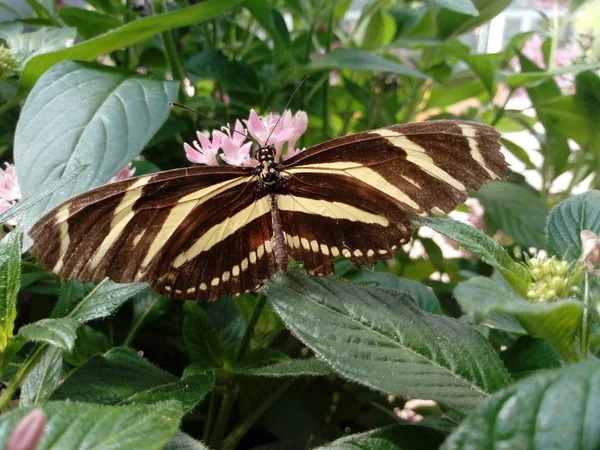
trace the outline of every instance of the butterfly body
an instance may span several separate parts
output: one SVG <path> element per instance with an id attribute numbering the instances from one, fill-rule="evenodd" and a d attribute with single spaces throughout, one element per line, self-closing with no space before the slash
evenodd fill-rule
<path id="1" fill-rule="evenodd" d="M 261 147 L 256 151 L 257 167 L 205 166 L 163 172 L 107 185 L 77 196 L 52 210 L 34 226 L 30 233 L 34 241 L 34 250 L 41 262 L 66 279 L 98 280 L 107 276 L 117 282 L 147 281 L 161 294 L 176 298 L 211 301 L 225 294 L 233 296 L 259 289 L 273 271 L 286 269 L 288 257 L 301 262 L 309 273 L 322 276 L 333 272 L 332 259 L 343 255 L 359 266 L 393 257 L 395 250 L 411 238 L 412 217 L 424 218 L 433 206 L 448 212 L 465 199 L 468 191 L 480 188 L 486 180 L 503 176 L 507 166 L 500 152 L 497 132 L 489 126 L 463 121 L 433 121 L 392 126 L 335 139 L 312 147 L 281 163 L 276 161 L 274 147 Z"/>

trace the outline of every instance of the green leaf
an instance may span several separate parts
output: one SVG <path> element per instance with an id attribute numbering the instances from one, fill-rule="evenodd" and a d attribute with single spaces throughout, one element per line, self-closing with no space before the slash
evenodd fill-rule
<path id="1" fill-rule="evenodd" d="M 277 377 L 298 376 L 320 376 L 333 374 L 330 366 L 324 361 L 314 358 L 309 359 L 291 359 L 259 367 L 251 367 L 238 366 L 234 368 L 234 373 L 255 376 Z"/>
<path id="2" fill-rule="evenodd" d="M 471 0 L 430 0 L 435 4 L 441 7 L 461 13 L 473 16 L 478 16 L 479 12 Z"/>
<path id="3" fill-rule="evenodd" d="M 523 71 L 519 73 L 500 72 L 504 81 L 512 89 L 516 89 L 520 87 L 534 87 L 544 82 L 557 76 L 574 73 L 579 73 L 585 71 L 598 69 L 600 64 L 574 64 L 576 65 L 571 65 L 549 71 L 539 71 L 529 72 Z"/>
<path id="4" fill-rule="evenodd" d="M 495 73 L 492 57 L 486 54 L 478 54 L 474 55 L 469 55 L 463 58 L 464 60 L 481 81 L 490 95 L 491 96 L 495 95 L 496 88 Z"/>
<path id="5" fill-rule="evenodd" d="M 68 42 L 74 40 L 78 31 L 74 28 L 61 28 L 43 27 L 36 31 L 17 35 L 13 35 L 7 38 L 7 44 L 13 54 L 20 62 L 21 69 L 23 69 L 28 61 L 35 56 L 51 52 L 65 48 Z"/>
<path id="6" fill-rule="evenodd" d="M 43 342 L 57 347 L 65 351 L 72 351 L 77 334 L 77 329 L 80 324 L 77 320 L 69 318 L 62 318 L 56 319 L 50 318 L 46 318 L 30 324 L 23 326 L 19 329 L 19 335 L 29 341 Z"/>
<path id="7" fill-rule="evenodd" d="M 367 20 L 362 21 L 352 35 L 353 39 L 359 43 L 360 47 L 367 49 L 375 49 L 390 43 L 396 32 L 396 23 L 392 15 L 388 13 L 383 7 L 377 7 L 370 15 Z"/>
<path id="8" fill-rule="evenodd" d="M 210 374 L 201 374 L 179 380 L 174 376 L 165 372 L 152 364 L 132 350 L 124 347 L 117 347 L 102 355 L 95 356 L 73 372 L 52 395 L 52 400 L 69 400 L 103 404 L 156 403 L 170 399 L 174 399 L 182 402 L 183 410 L 188 412 L 211 390 L 214 384 L 214 377 Z"/>
<path id="9" fill-rule="evenodd" d="M 520 379 L 536 373 L 542 370 L 559 368 L 563 365 L 558 354 L 544 339 L 534 339 L 528 336 L 523 336 L 516 341 L 514 345 L 507 350 L 501 353 L 502 360 L 514 379 Z"/>
<path id="10" fill-rule="evenodd" d="M 500 140 L 503 146 L 507 148 L 514 156 L 524 164 L 526 169 L 530 170 L 534 170 L 536 168 L 530 158 L 528 153 L 521 147 L 514 143 L 514 142 L 504 138 L 501 138 Z"/>
<path id="11" fill-rule="evenodd" d="M 62 365 L 62 352 L 59 347 L 52 346 L 48 346 L 40 350 L 40 354 L 35 359 L 21 386 L 20 405 L 25 406 L 35 405 L 48 399 L 56 387 L 61 373 Z"/>
<path id="12" fill-rule="evenodd" d="M 21 245 L 22 231 L 17 228 L 4 237 L 0 242 L 0 367 L 4 367 L 3 353 L 7 346 L 9 338 L 13 337 L 14 323 L 17 314 L 16 305 L 20 283 L 21 265 Z"/>
<path id="13" fill-rule="evenodd" d="M 71 175 L 79 166 L 89 164 L 89 169 L 75 180 L 26 211 L 24 220 L 25 228 L 33 224 L 44 212 L 77 194 L 105 183 L 139 153 L 165 120 L 170 111 L 167 102 L 175 99 L 178 86 L 175 82 L 152 80 L 135 73 L 87 63 L 65 62 L 54 67 L 41 78 L 25 102 L 15 133 L 14 152 L 20 188 L 25 199 L 39 191 L 40 181 L 52 182 Z"/>
<path id="14" fill-rule="evenodd" d="M 459 78 L 451 78 L 443 85 L 435 86 L 431 91 L 431 95 L 427 101 L 426 108 L 443 108 L 469 98 L 476 97 L 485 92 L 485 88 L 480 81 L 476 79 L 471 75 L 471 78 L 467 79 Z"/>
<path id="15" fill-rule="evenodd" d="M 552 209 L 549 215 L 546 229 L 547 249 L 550 254 L 569 261 L 575 261 L 580 258 L 582 251 L 580 236 L 581 230 L 590 230 L 600 236 L 600 191 L 594 190 L 570 198 L 560 203 Z"/>
<path id="16" fill-rule="evenodd" d="M 95 355 L 102 354 L 108 351 L 111 347 L 107 336 L 88 325 L 83 325 L 78 328 L 77 333 L 77 337 L 74 348 L 71 352 L 63 354 L 64 359 L 73 366 L 77 367 L 82 365 Z"/>
<path id="17" fill-rule="evenodd" d="M 63 7 L 59 9 L 59 17 L 68 25 L 72 27 L 76 27 L 79 35 L 86 39 L 94 37 L 107 32 L 120 26 L 121 22 L 113 17 L 91 10 L 75 7 Z"/>
<path id="18" fill-rule="evenodd" d="M 363 269 L 363 270 L 352 272 L 344 277 L 355 283 L 365 284 L 369 283 L 383 288 L 387 288 L 408 294 L 415 299 L 418 305 L 426 311 L 437 314 L 441 314 L 441 307 L 438 299 L 431 289 L 422 283 L 412 280 L 396 276 L 390 273 Z"/>
<path id="19" fill-rule="evenodd" d="M 298 271 L 275 274 L 262 290 L 290 330 L 322 359 L 328 362 L 335 371 L 349 379 L 392 395 L 432 399 L 455 409 L 465 410 L 478 403 L 483 398 L 507 384 L 509 378 L 498 358 L 484 338 L 471 327 L 454 319 L 425 312 L 406 294 L 384 289 L 354 285 L 327 278 L 309 277 Z"/>
<path id="20" fill-rule="evenodd" d="M 201 3 L 176 10 L 170 13 L 155 15 L 132 21 L 112 31 L 92 39 L 87 40 L 72 47 L 34 57 L 27 64 L 20 80 L 19 90 L 22 94 L 32 89 L 41 75 L 52 66 L 65 60 L 92 61 L 105 54 L 125 48 L 144 41 L 164 31 L 172 29 L 196 24 L 200 22 L 212 19 L 221 13 L 241 2 L 241 0 L 208 0 Z"/>
<path id="21" fill-rule="evenodd" d="M 453 11 L 448 9 L 444 9 L 440 11 L 437 18 L 438 26 L 438 37 L 447 38 L 456 37 L 481 25 L 489 22 L 498 15 L 512 3 L 512 0 L 480 0 L 476 3 L 479 14 L 475 16 L 467 14 L 466 11 Z"/>
<path id="22" fill-rule="evenodd" d="M 347 49 L 340 49 L 328 53 L 316 59 L 308 66 L 311 70 L 338 69 L 347 69 L 360 71 L 377 72 L 387 72 L 410 76 L 416 78 L 426 79 L 426 75 L 410 67 L 400 63 L 363 50 Z"/>
<path id="23" fill-rule="evenodd" d="M 546 339 L 567 362 L 577 361 L 578 357 L 573 347 L 573 343 L 579 329 L 583 312 L 582 304 L 579 302 L 567 300 L 541 304 L 534 304 L 520 297 L 512 291 L 488 278 L 478 276 L 460 284 L 454 289 L 454 294 L 463 311 L 472 313 L 484 317 L 494 311 L 512 314 L 516 317 L 531 336 Z"/>
<path id="24" fill-rule="evenodd" d="M 74 450 L 85 448 L 120 450 L 142 449 L 147 450 L 160 450 L 177 434 L 183 413 L 180 404 L 174 401 L 164 402 L 152 405 L 106 406 L 82 403 L 60 401 L 47 403 L 39 406 L 44 412 L 46 420 L 41 439 L 35 450 L 47 450 L 51 449 Z M 6 443 L 17 424 L 32 408 L 20 408 L 0 418 L 0 442 Z"/>
<path id="25" fill-rule="evenodd" d="M 352 450 L 359 449 L 394 450 L 411 450 L 434 449 L 438 448 L 444 440 L 445 434 L 437 430 L 418 425 L 396 425 L 393 426 L 358 434 L 353 434 L 336 440 L 328 444 L 316 448 L 313 450 Z"/>
<path id="26" fill-rule="evenodd" d="M 252 67 L 242 61 L 236 60 L 229 60 L 221 51 L 213 50 L 208 50 L 196 54 L 189 59 L 186 63 L 186 67 L 190 72 L 199 77 L 204 78 L 213 79 L 221 85 L 225 91 L 232 91 L 255 92 L 259 91 L 260 85 L 258 77 Z"/>
<path id="27" fill-rule="evenodd" d="M 74 307 L 68 315 L 82 323 L 106 317 L 112 314 L 125 302 L 145 289 L 150 289 L 146 283 L 134 283 L 120 284 L 105 280 L 97 285 L 97 287 L 79 302 Z"/>
<path id="28" fill-rule="evenodd" d="M 466 249 L 476 254 L 480 259 L 498 270 L 509 284 L 519 293 L 526 295 L 530 280 L 530 276 L 526 267 L 512 260 L 507 251 L 491 238 L 481 231 L 468 225 L 453 220 L 436 218 L 430 218 L 426 221 L 425 225 L 431 228 L 435 231 L 454 240 Z"/>
<path id="29" fill-rule="evenodd" d="M 206 311 L 214 328 L 218 331 L 223 348 L 225 358 L 231 362 L 235 360 L 239 345 L 246 331 L 246 323 L 235 301 L 227 297 L 223 297 L 219 300 L 206 305 Z"/>
<path id="30" fill-rule="evenodd" d="M 515 448 L 520 450 L 549 449 L 571 450 L 600 448 L 600 436 L 597 419 L 600 408 L 600 364 L 595 361 L 588 363 L 568 366 L 561 369 L 537 374 L 506 388 L 487 399 L 471 413 L 449 437 L 441 448 L 445 450 Z"/>
<path id="31" fill-rule="evenodd" d="M 222 342 L 218 332 L 213 325 L 208 315 L 200 305 L 195 302 L 186 302 L 184 306 L 183 337 L 190 356 L 191 361 L 206 370 L 217 368 L 221 368 L 224 362 L 224 352 Z"/>
<path id="32" fill-rule="evenodd" d="M 518 243 L 527 248 L 532 247 L 539 249 L 545 249 L 544 232 L 548 210 L 547 206 L 533 191 L 515 183 L 496 181 L 488 181 L 474 196 L 479 199 L 485 209 L 485 217 L 488 224 L 503 231 Z"/>
<path id="33" fill-rule="evenodd" d="M 201 442 L 194 439 L 183 432 L 179 432 L 176 436 L 169 441 L 164 448 L 164 450 L 211 450 Z"/>

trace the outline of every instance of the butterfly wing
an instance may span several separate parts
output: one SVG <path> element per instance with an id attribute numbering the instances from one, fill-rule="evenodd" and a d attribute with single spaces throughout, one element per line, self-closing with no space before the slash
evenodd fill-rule
<path id="1" fill-rule="evenodd" d="M 161 294 L 176 298 L 213 300 L 226 293 L 234 295 L 254 289 L 274 267 L 269 256 L 272 231 L 268 201 L 258 188 L 258 182 L 251 169 L 232 167 L 197 167 L 163 172 L 107 185 L 80 195 L 52 210 L 33 227 L 30 234 L 34 242 L 33 249 L 41 262 L 66 279 L 74 277 L 84 280 L 98 280 L 108 277 L 117 282 L 147 281 Z"/>
<path id="2" fill-rule="evenodd" d="M 332 272 L 331 258 L 343 254 L 360 266 L 381 259 L 390 258 L 398 245 L 409 240 L 412 228 L 409 216 L 425 217 L 434 206 L 448 212 L 465 199 L 468 191 L 479 189 L 487 180 L 504 176 L 507 165 L 500 151 L 499 133 L 490 126 L 464 121 L 433 121 L 393 126 L 348 136 L 323 143 L 300 153 L 286 162 L 284 174 L 288 176 L 286 192 L 278 198 L 288 251 L 291 257 L 302 262 L 310 273 L 325 274 Z"/>

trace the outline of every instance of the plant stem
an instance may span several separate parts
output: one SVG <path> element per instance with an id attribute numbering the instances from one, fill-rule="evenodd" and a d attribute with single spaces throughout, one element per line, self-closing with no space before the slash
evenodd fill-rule
<path id="1" fill-rule="evenodd" d="M 222 448 L 222 442 L 229 419 L 231 411 L 237 397 L 240 388 L 235 384 L 228 384 L 226 388 L 220 408 L 218 416 L 216 420 L 211 439 L 209 442 L 210 447 L 218 450 Z M 232 383 L 233 379 L 228 382 Z"/>
<path id="2" fill-rule="evenodd" d="M 161 34 L 165 47 L 168 62 L 174 79 L 179 80 L 180 85 L 178 101 L 184 103 L 186 96 L 184 88 L 185 84 L 185 75 L 177 54 L 175 43 L 172 35 L 170 31 L 166 31 Z M 153 0 L 155 14 L 163 14 L 167 12 L 165 0 Z"/>
<path id="3" fill-rule="evenodd" d="M 585 271 L 584 286 L 584 305 L 580 335 L 580 361 L 587 361 L 588 357 L 589 342 L 590 324 L 590 316 L 589 311 L 592 306 L 590 303 L 589 286 L 588 273 L 589 272 Z"/>
<path id="4" fill-rule="evenodd" d="M 231 450 L 235 449 L 239 442 L 245 435 L 251 427 L 274 402 L 288 389 L 295 380 L 294 378 L 290 378 L 285 381 L 266 399 L 250 414 L 244 420 L 244 421 L 237 425 L 232 432 L 228 435 L 223 444 L 223 450 Z"/>
<path id="5" fill-rule="evenodd" d="M 247 325 L 245 333 L 239 346 L 236 354 L 235 361 L 237 362 L 241 361 L 247 352 L 254 329 L 259 318 L 266 303 L 266 296 L 262 294 L 259 294 L 255 307 Z"/>
<path id="6" fill-rule="evenodd" d="M 26 361 L 20 367 L 0 397 L 0 413 L 4 410 L 12 398 L 13 395 L 29 372 L 34 364 L 40 356 L 43 350 L 46 348 L 47 344 L 37 344 L 30 354 Z"/>
<path id="7" fill-rule="evenodd" d="M 510 89 L 507 96 L 502 105 L 502 106 L 497 109 L 496 109 L 494 118 L 490 124 L 491 126 L 495 126 L 497 123 L 503 116 L 507 105 L 515 90 L 511 89 Z"/>
<path id="8" fill-rule="evenodd" d="M 214 419 L 216 400 L 217 395 L 213 389 L 210 395 L 209 406 L 207 414 L 207 418 L 205 424 L 203 432 L 203 441 L 208 442 Z"/>

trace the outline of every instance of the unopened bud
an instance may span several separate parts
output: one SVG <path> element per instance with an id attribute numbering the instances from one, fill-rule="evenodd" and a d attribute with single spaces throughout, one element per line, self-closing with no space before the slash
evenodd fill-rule
<path id="1" fill-rule="evenodd" d="M 15 57 L 11 51 L 7 48 L 3 46 L 0 46 L 0 76 L 9 73 L 17 71 L 19 67 L 19 61 Z"/>
<path id="2" fill-rule="evenodd" d="M 44 412 L 40 408 L 35 408 L 28 413 L 19 421 L 12 434 L 6 448 L 8 450 L 34 450 L 37 446 L 43 432 L 46 421 Z"/>
<path id="3" fill-rule="evenodd" d="M 593 271 L 596 266 L 600 265 L 600 238 L 592 231 L 588 230 L 584 230 L 580 232 L 580 237 L 582 245 L 582 252 L 581 261 L 584 263 L 585 267 L 588 271 Z"/>

